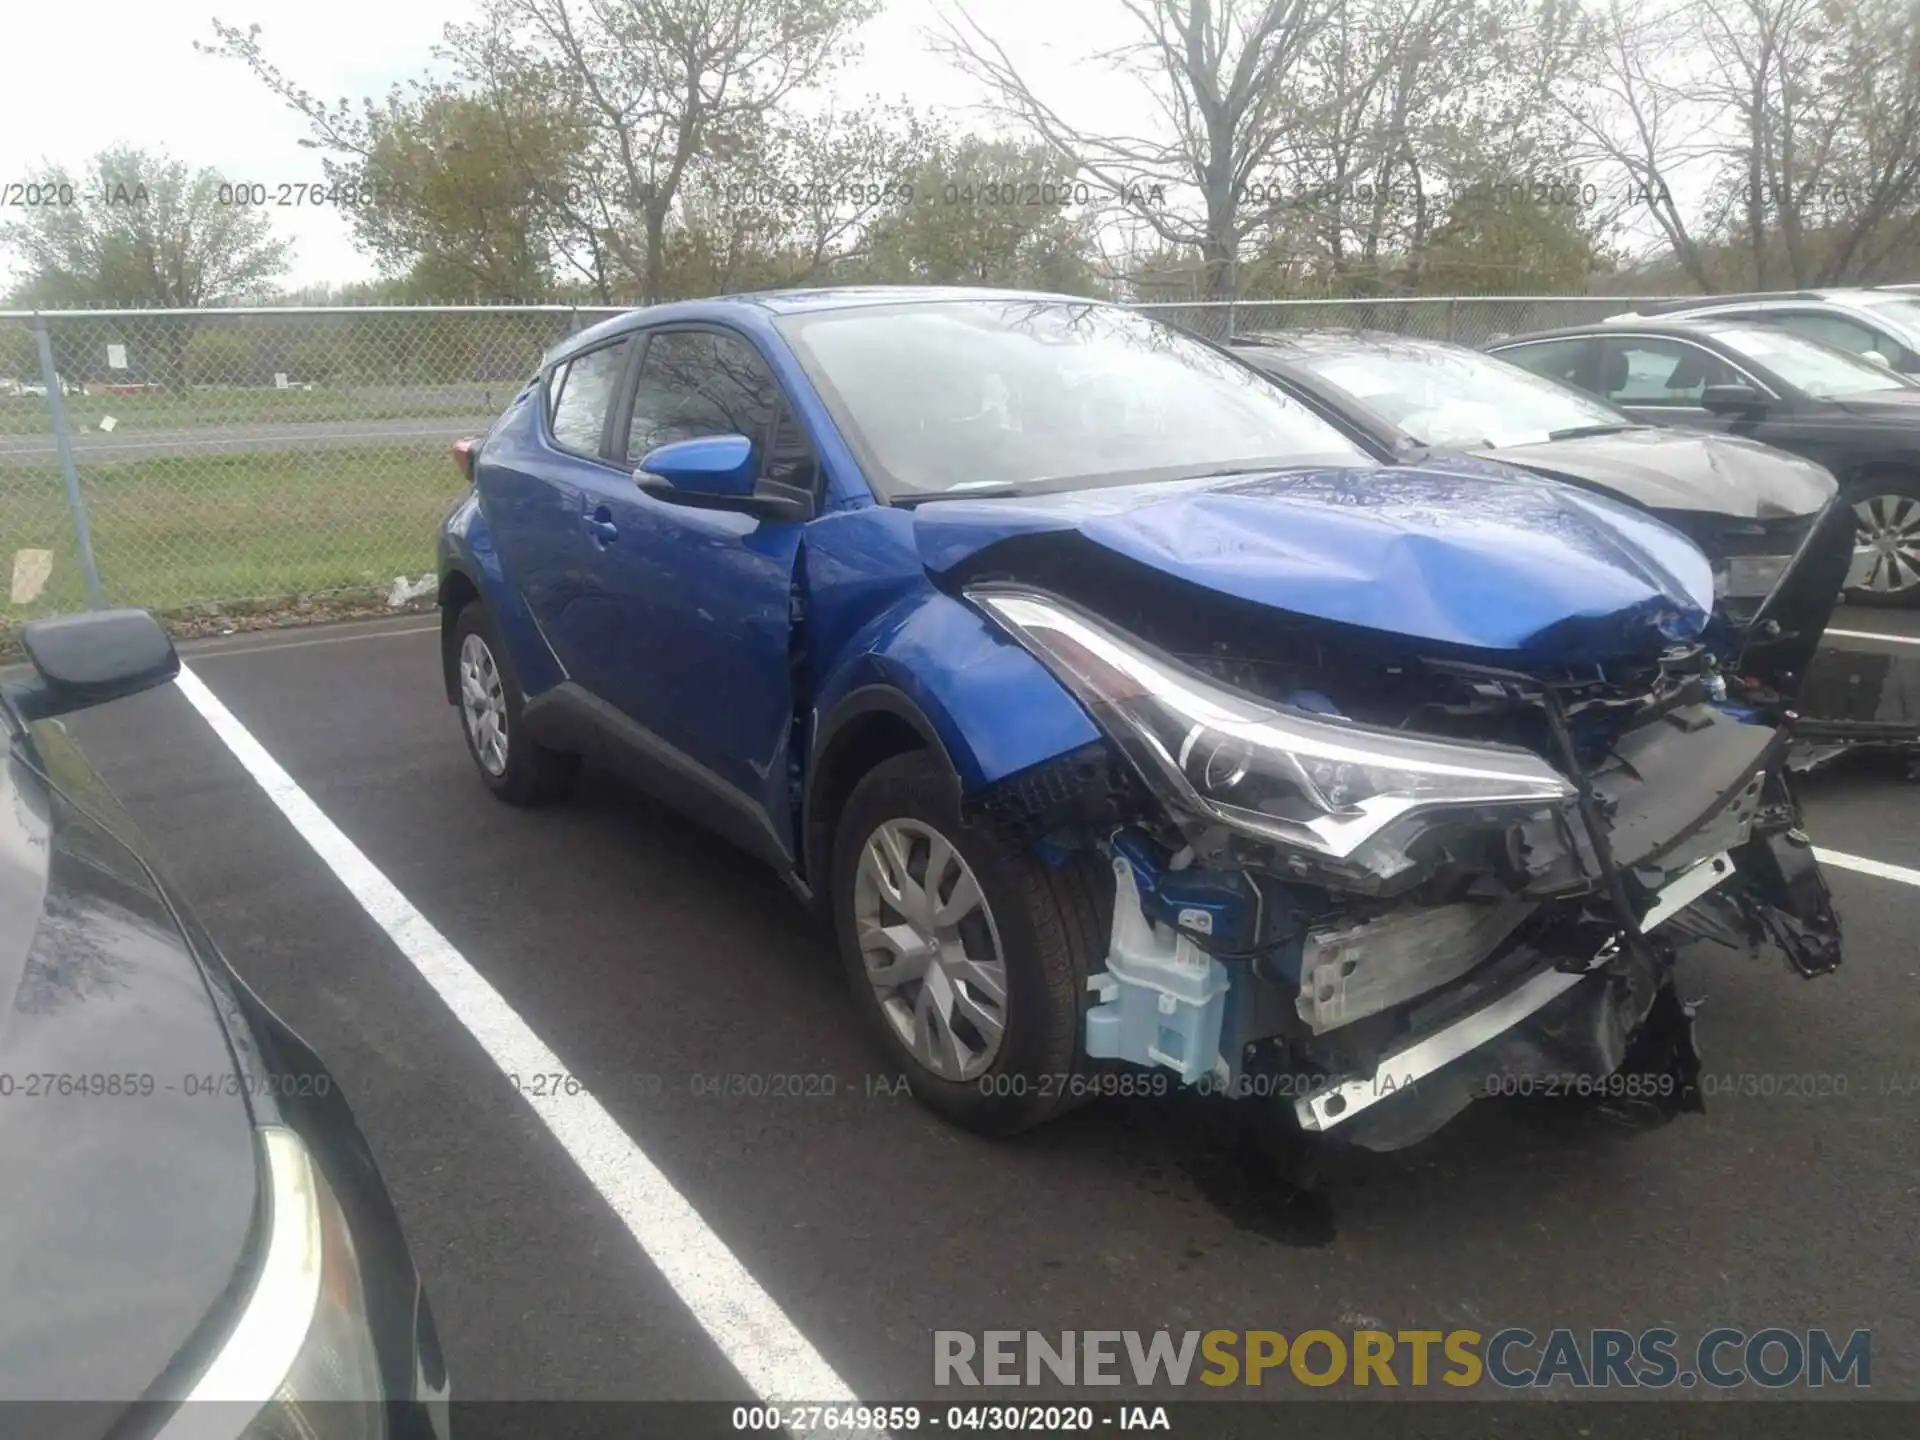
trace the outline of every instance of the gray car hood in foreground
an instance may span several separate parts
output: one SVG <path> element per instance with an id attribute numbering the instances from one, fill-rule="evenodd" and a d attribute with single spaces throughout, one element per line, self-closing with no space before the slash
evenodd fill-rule
<path id="1" fill-rule="evenodd" d="M 0 1400 L 138 1399 L 217 1309 L 244 1270 L 258 1189 L 254 1135 L 246 1099 L 238 1091 L 227 1031 L 175 917 L 142 863 L 99 824 L 43 782 L 17 751 L 0 750 L 0 1091 L 0 1188 Z"/>
<path id="2" fill-rule="evenodd" d="M 1837 489 L 1833 476 L 1822 465 L 1755 441 L 1701 431 L 1648 427 L 1605 434 L 1478 450 L 1471 453 L 1606 492 L 1655 510 L 1685 511 L 1763 520 L 1810 514 L 1822 509 Z"/>

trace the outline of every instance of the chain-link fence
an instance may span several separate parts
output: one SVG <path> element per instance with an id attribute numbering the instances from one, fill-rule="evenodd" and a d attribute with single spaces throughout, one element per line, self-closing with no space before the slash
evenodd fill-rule
<path id="1" fill-rule="evenodd" d="M 450 457 L 453 440 L 485 430 L 556 340 L 611 313 L 556 306 L 0 313 L 0 580 L 9 586 L 4 630 L 31 616 L 100 603 L 142 605 L 164 613 L 286 611 L 294 618 L 336 612 L 346 603 L 380 605 L 398 578 L 418 579 L 431 569 L 436 523 L 464 486 Z M 1352 326 L 1478 343 L 1506 334 L 1594 318 L 1633 307 L 1632 298 L 1415 299 L 1142 306 L 1172 322 L 1218 339 L 1298 326 Z"/>

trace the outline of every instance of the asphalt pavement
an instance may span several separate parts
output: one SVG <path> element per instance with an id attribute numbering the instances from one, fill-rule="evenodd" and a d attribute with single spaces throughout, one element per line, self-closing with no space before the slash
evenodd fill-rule
<path id="1" fill-rule="evenodd" d="M 1920 1299 L 1913 1257 L 1920 1170 L 1920 886 L 1829 866 L 1846 933 L 1845 967 L 1813 982 L 1731 951 L 1688 962 L 1708 1075 L 1797 1078 L 1720 1088 L 1705 1110 L 1647 1130 L 1609 1125 L 1588 1109 L 1529 1100 L 1485 1100 L 1421 1147 L 1391 1155 L 1335 1154 L 1297 1185 L 1237 1142 L 1224 1111 L 1181 1100 L 1101 1100 L 1023 1138 L 993 1142 L 949 1128 L 901 1094 L 857 1020 L 827 938 L 769 872 L 645 798 L 590 770 L 571 804 L 532 813 L 497 804 L 477 780 L 440 687 L 435 630 L 420 618 L 183 645 L 185 662 L 289 777 L 581 1082 L 826 1363 L 863 1401 L 1060 1398 L 1064 1389 L 985 1394 L 934 1390 L 933 1332 L 943 1330 L 1623 1328 L 1872 1330 L 1874 1397 L 1920 1399 Z M 182 693 L 174 686 L 75 717 L 72 727 L 238 971 L 325 1056 L 382 1164 L 436 1309 L 456 1394 L 466 1399 L 752 1399 L 737 1362 L 716 1341 L 682 1269 L 647 1250 L 493 1059 Z M 1920 866 L 1920 791 L 1894 767 L 1859 758 L 1805 783 L 1815 844 L 1895 866 Z M 1915 621 L 1847 608 L 1836 628 L 1920 636 Z"/>

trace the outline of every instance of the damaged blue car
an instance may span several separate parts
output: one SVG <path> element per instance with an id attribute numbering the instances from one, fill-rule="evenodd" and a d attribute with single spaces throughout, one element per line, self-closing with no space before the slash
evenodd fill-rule
<path id="1" fill-rule="evenodd" d="M 1692 1017 L 1673 985 L 1676 955 L 1696 941 L 1774 953 L 1808 977 L 1839 964 L 1839 927 L 1784 767 L 1793 716 L 1729 701 L 1710 628 L 1714 575 L 1694 543 L 1644 511 L 1498 462 L 1461 456 L 1395 464 L 1226 351 L 1131 310 L 1077 299 L 972 290 L 843 288 L 652 306 L 579 333 L 555 348 L 485 438 L 455 448 L 473 487 L 446 518 L 438 546 L 445 688 L 482 781 L 505 801 L 530 805 L 564 795 L 586 760 L 623 773 L 774 867 L 834 927 L 857 1004 L 921 1101 L 972 1129 L 1017 1132 L 1092 1096 L 1203 1089 L 1377 1149 L 1418 1140 L 1487 1091 L 1538 1076 L 1612 1095 L 1653 1050 L 1684 1080 Z M 1816 634 L 1835 596 L 1787 572 L 1777 593 Z"/>

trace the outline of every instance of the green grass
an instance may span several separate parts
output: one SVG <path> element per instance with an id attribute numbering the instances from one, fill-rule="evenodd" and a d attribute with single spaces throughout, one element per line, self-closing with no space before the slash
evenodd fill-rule
<path id="1" fill-rule="evenodd" d="M 76 432 L 96 428 L 103 417 L 113 416 L 118 431 L 163 431 L 222 425 L 432 418 L 451 415 L 489 416 L 504 408 L 520 388 L 517 381 L 492 384 L 490 405 L 487 385 L 365 387 L 353 393 L 338 390 L 284 391 L 267 388 L 208 387 L 181 394 L 69 395 L 64 401 L 69 427 Z M 0 396 L 0 435 L 50 435 L 51 422 L 44 396 Z"/>
<path id="2" fill-rule="evenodd" d="M 436 525 L 465 484 L 438 442 L 425 446 L 165 458 L 82 465 L 80 480 L 107 602 L 167 612 L 220 603 L 281 601 L 303 595 L 386 588 L 397 575 L 419 576 L 433 568 Z M 62 481 L 56 465 L 0 465 L 0 615 L 11 621 L 85 606 L 87 594 Z M 55 552 L 47 589 L 30 605 L 8 604 L 15 551 L 38 547 Z"/>

